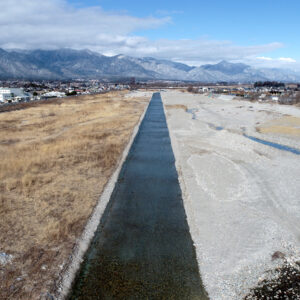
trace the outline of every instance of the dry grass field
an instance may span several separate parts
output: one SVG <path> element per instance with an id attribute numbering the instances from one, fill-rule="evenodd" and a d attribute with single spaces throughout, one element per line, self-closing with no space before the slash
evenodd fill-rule
<path id="1" fill-rule="evenodd" d="M 263 133 L 271 133 L 298 136 L 300 136 L 300 118 L 289 116 L 284 116 L 284 117 L 274 120 L 268 122 L 259 127 L 256 128 L 258 132 Z"/>
<path id="2" fill-rule="evenodd" d="M 108 179 L 112 173 L 125 146 L 149 99 L 141 98 L 124 98 L 126 92 L 113 92 L 103 95 L 84 96 L 53 101 L 15 111 L 0 113 L 0 252 L 13 256 L 11 262 L 0 265 L 0 299 L 39 299 L 55 289 L 55 282 L 67 258 L 71 252 L 75 241 L 80 235 Z"/>
<path id="3" fill-rule="evenodd" d="M 183 109 L 185 111 L 189 110 L 188 109 L 186 105 L 180 104 L 175 104 L 171 105 L 166 105 L 164 106 L 168 109 Z"/>

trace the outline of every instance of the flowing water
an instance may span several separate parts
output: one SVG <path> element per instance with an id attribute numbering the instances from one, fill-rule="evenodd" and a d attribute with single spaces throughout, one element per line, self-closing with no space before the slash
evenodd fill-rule
<path id="1" fill-rule="evenodd" d="M 291 147 L 281 144 L 276 143 L 261 139 L 251 136 L 244 134 L 243 133 L 244 137 L 245 137 L 259 143 L 275 148 L 281 150 L 293 153 L 299 155 L 300 155 L 300 150 L 295 148 Z"/>

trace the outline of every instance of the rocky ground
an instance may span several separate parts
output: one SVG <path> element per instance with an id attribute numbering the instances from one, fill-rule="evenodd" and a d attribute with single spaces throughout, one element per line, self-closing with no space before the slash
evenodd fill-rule
<path id="1" fill-rule="evenodd" d="M 261 293 L 267 291 L 276 296 L 284 285 L 286 291 L 292 287 L 295 298 L 300 287 L 295 285 L 299 278 L 300 222 L 300 171 L 299 167 L 300 157 L 297 153 L 300 149 L 300 107 L 272 104 L 255 103 L 232 99 L 227 100 L 174 91 L 162 92 L 162 98 L 166 108 L 167 119 L 184 197 L 184 203 L 203 281 L 211 299 L 261 299 Z M 274 144 L 265 144 L 266 141 Z"/>

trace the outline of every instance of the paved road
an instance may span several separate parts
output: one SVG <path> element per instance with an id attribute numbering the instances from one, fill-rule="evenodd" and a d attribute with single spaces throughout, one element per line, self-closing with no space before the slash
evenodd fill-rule
<path id="1" fill-rule="evenodd" d="M 199 274 L 193 242 L 190 235 L 183 203 L 169 135 L 160 94 L 154 93 L 138 133 L 123 167 L 108 206 L 105 211 L 100 224 L 75 283 L 69 299 L 207 299 Z"/>

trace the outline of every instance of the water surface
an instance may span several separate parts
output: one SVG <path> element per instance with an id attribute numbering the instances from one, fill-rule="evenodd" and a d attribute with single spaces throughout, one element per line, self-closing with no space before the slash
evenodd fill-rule
<path id="1" fill-rule="evenodd" d="M 293 153 L 299 155 L 300 155 L 300 150 L 292 147 L 287 146 L 282 144 L 276 143 L 261 139 L 252 136 L 246 135 L 248 134 L 243 134 L 245 137 L 254 141 L 265 145 L 270 146 L 277 149 Z"/>

